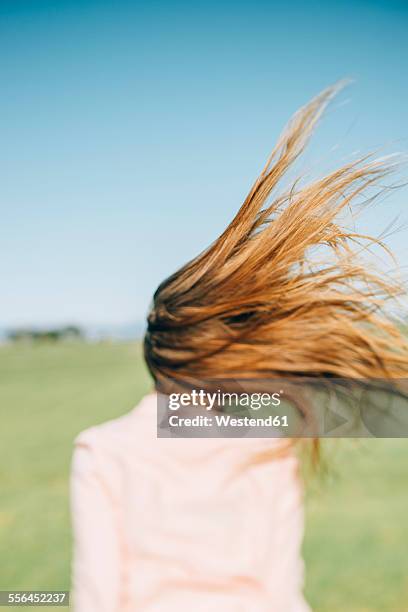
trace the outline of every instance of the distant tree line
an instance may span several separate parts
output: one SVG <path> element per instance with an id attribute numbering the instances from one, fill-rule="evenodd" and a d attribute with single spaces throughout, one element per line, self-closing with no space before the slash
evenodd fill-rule
<path id="1" fill-rule="evenodd" d="M 22 328 L 10 330 L 7 334 L 8 340 L 14 342 L 24 341 L 35 342 L 39 342 L 46 341 L 55 342 L 69 340 L 79 340 L 84 339 L 84 335 L 83 331 L 80 327 L 73 325 L 68 325 L 62 327 L 46 329 Z"/>

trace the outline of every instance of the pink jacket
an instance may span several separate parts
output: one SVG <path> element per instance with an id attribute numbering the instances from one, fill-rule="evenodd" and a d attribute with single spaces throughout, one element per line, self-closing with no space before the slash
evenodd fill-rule
<path id="1" fill-rule="evenodd" d="M 303 531 L 302 491 L 298 477 L 297 460 L 293 457 L 282 458 L 241 470 L 240 465 L 256 451 L 280 441 L 264 439 L 158 439 L 156 435 L 156 394 L 146 396 L 134 410 L 120 418 L 82 432 L 76 439 L 72 469 L 72 516 L 74 535 L 73 589 L 74 611 L 79 612 L 302 612 L 309 610 L 302 596 L 303 565 L 300 554 Z"/>

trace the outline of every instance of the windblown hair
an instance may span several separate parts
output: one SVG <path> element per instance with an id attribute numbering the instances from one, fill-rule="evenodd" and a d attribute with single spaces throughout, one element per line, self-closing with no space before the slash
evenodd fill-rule
<path id="1" fill-rule="evenodd" d="M 154 295 L 145 341 L 145 358 L 158 388 L 165 388 L 168 381 L 194 381 L 206 379 L 264 379 L 269 377 L 312 376 L 394 379 L 408 375 L 408 343 L 384 310 L 385 301 L 402 293 L 402 286 L 371 268 L 360 258 L 374 243 L 383 246 L 379 240 L 347 229 L 339 222 L 339 214 L 363 195 L 369 202 L 372 185 L 381 193 L 381 182 L 394 168 L 388 159 L 376 160 L 370 156 L 348 163 L 325 177 L 303 186 L 296 180 L 289 190 L 277 193 L 285 173 L 302 152 L 325 107 L 338 89 L 338 84 L 324 91 L 294 115 L 280 137 L 265 166 L 235 217 L 218 239 L 206 250 L 159 285 Z"/>

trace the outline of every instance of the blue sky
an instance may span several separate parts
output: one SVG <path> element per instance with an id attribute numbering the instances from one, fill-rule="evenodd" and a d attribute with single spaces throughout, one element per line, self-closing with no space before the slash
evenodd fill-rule
<path id="1" fill-rule="evenodd" d="M 0 4 L 0 208 L 0 326 L 73 322 L 87 324 L 122 323 L 143 319 L 155 286 L 166 276 L 213 240 L 235 213 L 290 114 L 328 84 L 344 76 L 356 79 L 331 107 L 302 163 L 320 173 L 356 154 L 384 146 L 384 152 L 408 150 L 408 4 L 401 2 L 254 2 L 115 2 L 82 0 L 53 2 L 4 0 Z M 408 223 L 407 188 L 365 214 L 361 227 L 378 234 L 398 213 Z M 388 240 L 403 264 L 408 252 L 406 231 L 394 235 Z"/>

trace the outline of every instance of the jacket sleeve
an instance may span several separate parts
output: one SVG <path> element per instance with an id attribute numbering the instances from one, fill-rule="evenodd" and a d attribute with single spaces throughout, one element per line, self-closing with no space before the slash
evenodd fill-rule
<path id="1" fill-rule="evenodd" d="M 115 496 L 109 484 L 109 470 L 103 466 L 103 452 L 98 460 L 98 453 L 93 444 L 87 441 L 85 436 L 79 436 L 74 449 L 71 472 L 71 512 L 74 544 L 72 574 L 73 610 L 77 612 L 112 612 L 120 609 L 120 586 L 121 564 L 119 526 Z"/>

